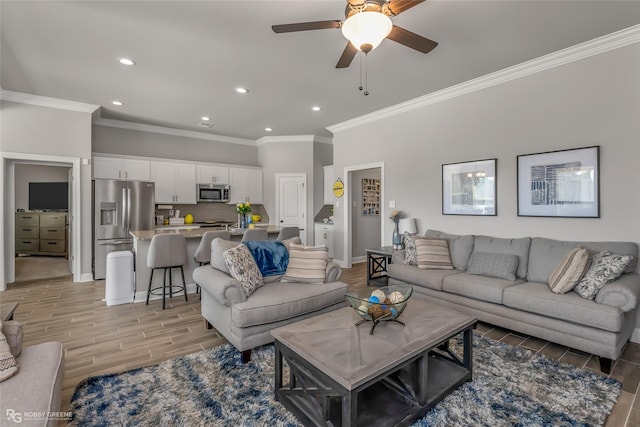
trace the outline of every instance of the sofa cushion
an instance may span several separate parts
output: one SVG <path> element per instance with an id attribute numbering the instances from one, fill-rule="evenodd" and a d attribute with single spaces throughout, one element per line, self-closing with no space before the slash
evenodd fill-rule
<path id="1" fill-rule="evenodd" d="M 573 291 L 562 295 L 553 294 L 546 283 L 538 283 L 528 282 L 505 289 L 503 300 L 504 305 L 513 308 L 553 318 L 613 332 L 620 332 L 624 321 L 624 313 L 617 307 L 601 304 L 582 298 Z"/>
<path id="2" fill-rule="evenodd" d="M 468 262 L 474 246 L 474 237 L 471 235 L 460 235 L 450 234 L 435 230 L 427 230 L 425 233 L 425 237 L 440 239 L 444 239 L 448 241 L 449 250 L 452 263 L 455 269 L 462 270 L 466 270 Z"/>
<path id="3" fill-rule="evenodd" d="M 473 251 L 467 269 L 467 273 L 477 275 L 499 278 L 507 280 L 515 281 L 516 279 L 515 273 L 518 265 L 518 258 L 516 255 L 508 254 L 497 254 Z"/>
<path id="4" fill-rule="evenodd" d="M 415 234 L 404 232 L 403 236 L 404 258 L 403 263 L 407 265 L 417 265 L 417 253 L 415 241 Z"/>
<path id="5" fill-rule="evenodd" d="M 227 266 L 223 256 L 224 252 L 241 244 L 240 242 L 227 240 L 219 238 L 214 238 L 211 243 L 211 254 L 210 265 L 214 268 L 223 272 L 230 276 L 231 274 Z"/>
<path id="6" fill-rule="evenodd" d="M 518 256 L 518 266 L 516 272 L 516 277 L 522 279 L 527 278 L 527 272 L 529 251 L 531 242 L 531 238 L 528 237 L 512 239 L 506 238 L 500 238 L 488 236 L 476 236 L 473 251 L 490 253 L 507 254 L 512 254 Z"/>
<path id="7" fill-rule="evenodd" d="M 574 289 L 577 294 L 584 298 L 590 299 L 594 299 L 599 291 L 602 287 L 618 278 L 631 260 L 631 256 L 625 255 L 613 254 L 608 251 L 604 251 L 593 256 L 589 268 L 583 277 Z"/>
<path id="8" fill-rule="evenodd" d="M 288 265 L 289 257 L 288 249 L 282 242 L 274 240 L 250 240 L 243 243 L 250 251 L 263 277 L 270 276 L 283 275 L 286 271 Z"/>
<path id="9" fill-rule="evenodd" d="M 341 282 L 333 282 L 321 284 L 307 284 L 280 282 L 263 285 L 248 299 L 244 302 L 234 304 L 231 308 L 231 321 L 233 326 L 242 328 L 281 321 L 319 310 L 344 300 L 347 289 L 345 284 Z"/>
<path id="10" fill-rule="evenodd" d="M 417 257 L 417 264 L 419 269 L 442 269 L 449 270 L 453 269 L 449 252 L 447 239 L 433 239 L 420 236 L 415 238 Z"/>
<path id="11" fill-rule="evenodd" d="M 449 275 L 462 273 L 458 270 L 420 270 L 415 266 L 400 264 L 389 264 L 387 267 L 387 276 L 413 284 L 436 290 L 442 290 L 443 278 Z"/>
<path id="12" fill-rule="evenodd" d="M 502 304 L 503 296 L 503 290 L 522 282 L 522 281 L 513 281 L 476 275 L 461 273 L 444 277 L 443 282 L 443 289 L 444 291 L 479 300 L 498 304 Z"/>
<path id="13" fill-rule="evenodd" d="M 552 272 L 549 278 L 549 286 L 552 292 L 559 294 L 563 294 L 572 290 L 576 285 L 584 274 L 588 266 L 589 260 L 588 250 L 580 247 L 576 247 L 567 252 L 560 262 Z"/>
<path id="14" fill-rule="evenodd" d="M 624 255 L 629 255 L 634 257 L 625 270 L 625 273 L 630 273 L 635 271 L 638 255 L 638 245 L 633 242 L 586 242 L 564 241 L 541 238 L 536 237 L 532 239 L 529 258 L 528 275 L 527 277 L 529 281 L 541 283 L 548 283 L 549 276 L 553 270 L 567 252 L 576 246 L 580 246 L 588 250 L 591 256 L 596 253 L 608 250 L 613 253 Z"/>
<path id="15" fill-rule="evenodd" d="M 224 252 L 223 257 L 231 275 L 235 279 L 241 284 L 246 296 L 250 296 L 257 288 L 263 285 L 262 275 L 249 249 L 241 244 Z"/>
<path id="16" fill-rule="evenodd" d="M 310 283 L 324 283 L 326 279 L 326 271 L 328 256 L 328 248 L 324 247 L 312 247 L 292 243 L 289 247 L 289 263 L 285 274 L 281 281 L 287 282 Z"/>

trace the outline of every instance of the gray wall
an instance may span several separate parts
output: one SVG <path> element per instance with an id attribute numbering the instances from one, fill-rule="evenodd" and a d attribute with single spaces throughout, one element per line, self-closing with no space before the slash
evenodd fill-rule
<path id="1" fill-rule="evenodd" d="M 258 166 L 258 150 L 256 146 L 223 142 L 180 136 L 162 134 L 158 133 L 95 125 L 93 129 L 93 139 L 92 152 L 164 158 L 183 160 L 209 162 L 239 165 Z"/>
<path id="2" fill-rule="evenodd" d="M 380 168 L 368 169 L 355 171 L 351 174 L 353 190 L 351 193 L 351 202 L 353 207 L 352 216 L 352 258 L 365 258 L 367 248 L 375 248 L 380 246 L 381 236 L 380 226 L 381 220 L 381 215 L 362 215 L 362 178 L 381 178 L 381 172 Z"/>
<path id="3" fill-rule="evenodd" d="M 333 144 L 314 142 L 313 159 L 314 178 L 313 199 L 313 213 L 314 215 L 320 211 L 324 204 L 324 171 L 323 166 L 328 166 L 333 164 Z"/>
<path id="4" fill-rule="evenodd" d="M 56 156 L 86 159 L 91 159 L 91 135 L 92 117 L 90 113 L 51 108 L 6 101 L 0 101 L 0 108 L 2 115 L 2 125 L 0 129 L 0 151 L 7 152 Z M 91 171 L 90 166 L 81 166 L 80 177 L 80 205 L 82 226 L 81 233 L 81 247 L 78 253 L 80 257 L 81 274 L 91 274 Z M 3 200 L 13 196 L 15 188 L 8 188 L 5 180 Z M 5 229 L 4 236 L 10 236 L 12 231 Z M 5 210 L 4 215 L 14 214 Z"/>
<path id="5" fill-rule="evenodd" d="M 640 242 L 640 202 L 636 189 L 640 187 L 640 176 L 637 172 L 640 155 L 640 100 L 638 81 L 640 73 L 640 44 L 634 44 L 492 87 L 354 128 L 334 132 L 334 151 L 336 175 L 342 175 L 345 166 L 385 161 L 384 242 L 391 244 L 391 221 L 387 220 L 390 200 L 396 200 L 396 207 L 410 217 L 418 218 L 418 230 L 439 229 L 454 233 L 482 234 L 508 237 L 533 236 L 572 240 L 614 240 Z M 601 219 L 518 217 L 516 201 L 516 155 L 581 147 L 600 145 Z M 489 158 L 497 158 L 498 217 L 445 216 L 441 214 L 441 164 Z M 343 259 L 343 205 L 336 209 L 336 259 Z"/>
<path id="6" fill-rule="evenodd" d="M 15 193 L 15 208 L 28 210 L 29 205 L 29 182 L 68 182 L 69 167 L 37 165 L 31 164 L 17 164 L 15 168 L 15 183 L 14 187 Z"/>

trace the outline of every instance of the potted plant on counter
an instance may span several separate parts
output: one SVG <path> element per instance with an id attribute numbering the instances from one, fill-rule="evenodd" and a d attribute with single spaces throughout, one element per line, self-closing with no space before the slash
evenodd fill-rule
<path id="1" fill-rule="evenodd" d="M 247 215 L 251 213 L 251 207 L 249 202 L 241 203 L 243 202 L 236 204 L 236 210 L 238 214 L 238 227 L 243 229 L 246 228 L 247 224 Z"/>

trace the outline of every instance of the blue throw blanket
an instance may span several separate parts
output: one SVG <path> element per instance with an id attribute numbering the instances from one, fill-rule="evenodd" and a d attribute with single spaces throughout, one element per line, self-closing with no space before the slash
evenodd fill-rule
<path id="1" fill-rule="evenodd" d="M 272 276 L 285 274 L 288 265 L 289 255 L 285 245 L 279 241 L 271 240 L 266 240 L 262 241 L 256 240 L 251 240 L 242 243 L 249 249 L 259 268 L 263 276 Z"/>

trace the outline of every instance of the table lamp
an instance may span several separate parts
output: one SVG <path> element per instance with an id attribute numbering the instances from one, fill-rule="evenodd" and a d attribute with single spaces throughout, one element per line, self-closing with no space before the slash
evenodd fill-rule
<path id="1" fill-rule="evenodd" d="M 399 232 L 401 235 L 407 232 L 411 234 L 413 234 L 417 233 L 416 221 L 415 218 L 401 218 L 399 221 Z"/>

